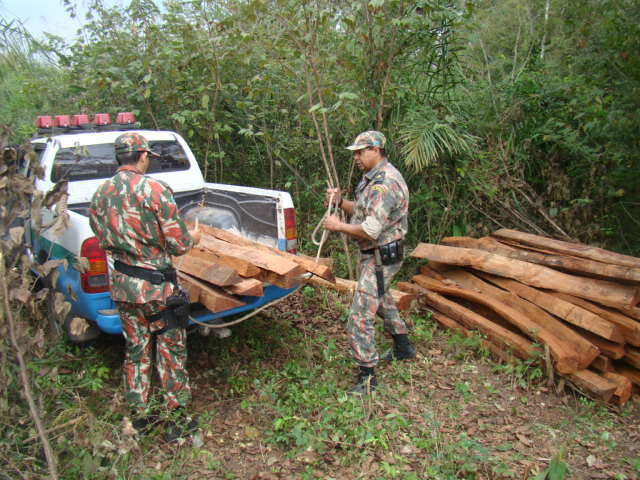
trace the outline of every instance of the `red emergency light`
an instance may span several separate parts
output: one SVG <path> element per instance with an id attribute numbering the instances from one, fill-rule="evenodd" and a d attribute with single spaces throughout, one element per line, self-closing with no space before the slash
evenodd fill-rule
<path id="1" fill-rule="evenodd" d="M 123 125 L 134 124 L 135 122 L 135 118 L 133 113 L 131 112 L 121 112 L 117 114 L 117 116 L 116 123 L 119 124 Z"/>
<path id="2" fill-rule="evenodd" d="M 109 115 L 110 114 L 104 113 L 94 114 L 93 124 L 96 125 L 110 125 L 111 123 L 111 119 Z"/>
<path id="3" fill-rule="evenodd" d="M 70 118 L 68 115 L 57 115 L 55 118 L 54 123 L 55 127 L 69 127 L 71 123 Z"/>
<path id="4" fill-rule="evenodd" d="M 52 117 L 50 116 L 39 116 L 38 115 L 36 124 L 37 128 L 50 128 L 53 126 Z"/>
<path id="5" fill-rule="evenodd" d="M 90 123 L 89 116 L 86 114 L 75 114 L 73 117 L 73 125 L 76 126 L 80 126 L 84 124 L 88 124 Z"/>

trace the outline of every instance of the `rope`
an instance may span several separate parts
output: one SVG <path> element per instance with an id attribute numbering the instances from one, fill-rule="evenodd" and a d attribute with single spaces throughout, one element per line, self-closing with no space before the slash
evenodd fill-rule
<path id="1" fill-rule="evenodd" d="M 318 249 L 315 261 L 317 263 L 319 260 L 322 248 L 325 242 L 328 235 L 328 231 L 324 229 L 319 243 L 316 238 L 316 234 L 322 225 L 324 219 L 324 215 L 315 228 L 312 234 L 312 242 L 319 247 Z M 334 193 L 331 193 L 330 197 L 327 210 L 325 216 L 333 215 L 337 215 L 338 209 L 339 209 L 338 205 L 333 203 Z"/>
<path id="2" fill-rule="evenodd" d="M 297 290 L 301 287 L 297 287 L 296 289 L 284 296 L 280 298 L 266 304 L 246 315 L 236 320 L 221 324 L 210 324 L 202 322 L 190 316 L 190 320 L 199 325 L 207 328 L 216 329 L 224 328 L 235 325 L 252 317 L 257 314 L 263 310 L 276 304 L 284 300 L 290 296 L 298 291 Z"/>

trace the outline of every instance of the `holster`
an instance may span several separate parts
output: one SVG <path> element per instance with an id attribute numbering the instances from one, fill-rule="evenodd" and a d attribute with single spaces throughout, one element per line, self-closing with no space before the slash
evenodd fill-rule
<path id="1" fill-rule="evenodd" d="M 384 281 L 384 275 L 381 257 L 380 249 L 376 248 L 374 251 L 375 265 L 375 272 L 377 283 L 377 288 L 378 298 L 382 298 L 385 292 Z"/>
<path id="2" fill-rule="evenodd" d="M 167 297 L 166 306 L 163 310 L 149 317 L 148 320 L 151 322 L 163 321 L 165 326 L 153 333 L 157 335 L 161 335 L 168 331 L 180 328 L 185 330 L 189 323 L 189 307 L 190 301 L 188 293 L 184 288 L 176 288 L 173 294 Z"/>

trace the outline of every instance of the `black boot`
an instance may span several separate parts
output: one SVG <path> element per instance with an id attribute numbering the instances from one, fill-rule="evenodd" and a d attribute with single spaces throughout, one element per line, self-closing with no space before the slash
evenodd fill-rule
<path id="1" fill-rule="evenodd" d="M 360 366 L 360 369 L 357 380 L 356 385 L 347 392 L 347 396 L 361 396 L 368 395 L 375 390 L 378 385 L 377 379 L 375 373 L 374 367 L 366 367 Z"/>
<path id="2" fill-rule="evenodd" d="M 414 359 L 417 353 L 415 348 L 409 339 L 407 334 L 392 334 L 394 344 L 393 348 L 389 350 L 382 356 L 381 360 L 385 362 L 390 362 L 394 360 L 407 360 Z"/>
<path id="3" fill-rule="evenodd" d="M 136 413 L 132 413 L 132 426 L 140 436 L 146 435 L 153 430 L 153 428 L 159 423 L 159 418 L 157 414 L 149 413 L 144 414 L 135 412 Z"/>
<path id="4" fill-rule="evenodd" d="M 187 437 L 196 431 L 199 426 L 197 420 L 190 417 L 184 407 L 178 407 L 171 415 L 170 419 L 166 423 L 165 435 L 164 435 L 166 443 L 171 443 L 177 441 L 178 439 Z"/>

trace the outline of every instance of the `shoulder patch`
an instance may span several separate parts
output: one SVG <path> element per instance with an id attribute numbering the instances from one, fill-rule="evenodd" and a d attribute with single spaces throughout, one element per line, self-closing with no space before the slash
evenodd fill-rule
<path id="1" fill-rule="evenodd" d="M 384 171 L 380 171 L 382 172 L 377 173 L 373 179 L 373 185 L 378 185 L 383 183 L 385 178 L 386 172 Z"/>
<path id="2" fill-rule="evenodd" d="M 384 187 L 381 185 L 374 184 L 370 189 L 371 192 L 377 191 L 378 192 L 381 194 L 384 194 L 385 192 L 385 187 Z"/>

